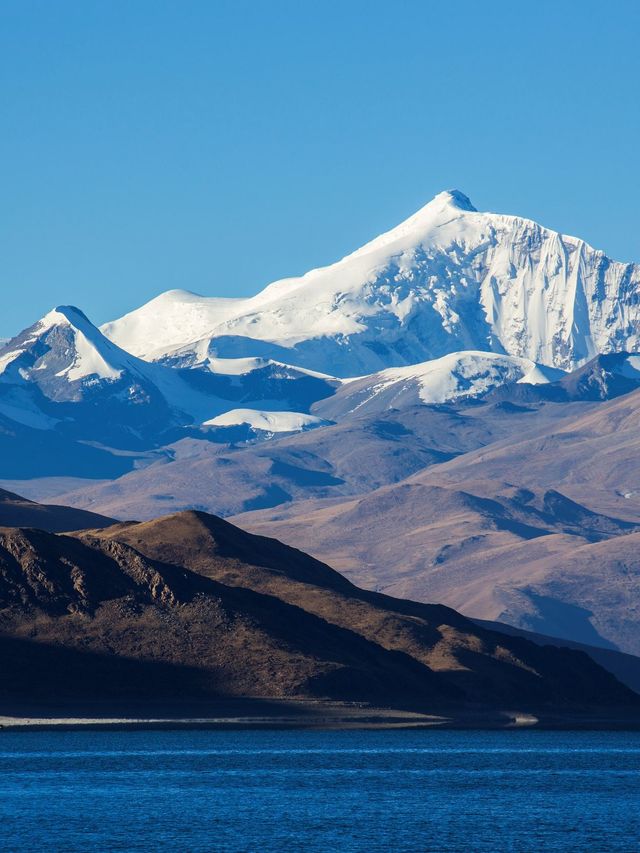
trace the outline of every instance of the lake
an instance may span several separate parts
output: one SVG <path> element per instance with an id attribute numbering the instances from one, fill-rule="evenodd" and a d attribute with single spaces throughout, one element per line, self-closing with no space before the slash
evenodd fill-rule
<path id="1" fill-rule="evenodd" d="M 509 731 L 246 731 L 0 732 L 0 848 L 4 851 L 182 851 L 378 851 L 432 851 L 436 853 L 536 853 L 540 851 L 628 853 L 640 849 L 640 733 Z"/>

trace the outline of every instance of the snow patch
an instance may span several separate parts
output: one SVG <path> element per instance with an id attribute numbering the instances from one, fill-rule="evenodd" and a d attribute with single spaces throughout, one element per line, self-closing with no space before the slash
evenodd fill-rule
<path id="1" fill-rule="evenodd" d="M 23 353 L 23 349 L 19 349 L 0 355 L 0 375 L 6 371 L 7 367 Z"/>
<path id="2" fill-rule="evenodd" d="M 288 432 L 296 432 L 326 425 L 328 422 L 320 418 L 303 413 L 282 411 L 266 411 L 241 408 L 231 410 L 204 422 L 203 426 L 227 426 L 247 425 L 252 429 L 271 433 Z"/>
<path id="3" fill-rule="evenodd" d="M 620 375 L 632 379 L 640 379 L 640 355 L 629 355 L 624 361 L 621 367 L 616 372 Z"/>

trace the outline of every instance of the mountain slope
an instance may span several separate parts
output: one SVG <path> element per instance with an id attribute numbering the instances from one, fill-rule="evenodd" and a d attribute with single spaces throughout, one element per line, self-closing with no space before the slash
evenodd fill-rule
<path id="1" fill-rule="evenodd" d="M 512 384 L 495 385 L 485 396 L 485 401 L 494 402 L 505 400 L 513 404 L 528 404 L 548 401 L 559 403 L 579 401 L 603 401 L 626 395 L 640 388 L 640 356 L 624 352 L 599 355 L 574 371 L 544 383 L 531 384 L 528 380 L 521 380 L 516 387 Z"/>
<path id="2" fill-rule="evenodd" d="M 311 271 L 301 277 L 274 282 L 252 299 L 232 300 L 209 299 L 174 291 L 103 327 L 104 333 L 122 347 L 147 358 L 171 357 L 179 349 L 186 360 L 194 352 L 224 357 L 267 356 L 344 377 L 372 373 L 390 367 L 418 363 L 461 350 L 493 351 L 568 370 L 602 352 L 638 349 L 640 266 L 614 262 L 579 239 L 558 234 L 522 217 L 477 212 L 465 195 L 456 190 L 442 193 L 410 218 L 333 265 Z"/>
<path id="3" fill-rule="evenodd" d="M 480 451 L 472 451 L 464 457 L 446 463 L 438 469 L 437 483 L 452 485 L 484 480 L 497 482 L 508 481 L 526 488 L 548 487 L 551 482 L 567 495 L 599 512 L 610 512 L 634 520 L 640 517 L 640 494 L 638 490 L 640 433 L 640 389 L 599 404 L 573 407 L 557 406 L 557 410 L 565 416 L 554 422 L 552 429 L 541 423 L 528 432 L 516 433 Z"/>
<path id="4" fill-rule="evenodd" d="M 529 360 L 483 352 L 468 351 L 451 354 L 420 364 L 399 368 L 389 368 L 376 374 L 345 382 L 332 397 L 319 402 L 314 408 L 315 413 L 334 419 L 356 412 L 360 415 L 379 414 L 394 408 L 402 408 L 417 404 L 436 405 L 454 401 L 481 397 L 494 389 L 513 383 L 544 384 L 566 375 L 561 371 L 535 364 Z"/>
<path id="5" fill-rule="evenodd" d="M 326 406 L 339 422 L 319 429 L 258 443 L 227 446 L 188 438 L 169 445 L 162 455 L 120 478 L 100 483 L 73 484 L 65 489 L 62 481 L 55 494 L 58 501 L 120 518 L 148 519 L 165 512 L 194 508 L 226 516 L 257 509 L 280 506 L 311 498 L 337 498 L 359 494 L 402 480 L 429 466 L 439 466 L 450 459 L 515 435 L 521 438 L 533 429 L 548 431 L 571 410 L 583 412 L 596 404 L 535 405 L 506 408 L 504 404 L 405 405 L 401 408 L 365 415 L 358 408 L 344 415 L 329 408 L 334 398 L 327 399 Z M 37 482 L 9 482 L 5 487 L 21 491 L 38 500 L 52 492 L 39 494 Z M 336 406 L 343 403 L 342 391 L 335 398 Z M 345 408 L 353 408 L 348 394 L 344 400 Z"/>
<path id="6" fill-rule="evenodd" d="M 557 714 L 622 706 L 637 713 L 640 699 L 583 653 L 546 646 L 481 628 L 448 608 L 402 601 L 359 590 L 329 567 L 274 540 L 252 536 L 215 517 L 199 513 L 183 513 L 144 524 L 132 523 L 65 536 L 34 530 L 0 528 L 0 695 L 5 703 L 77 702 L 142 701 L 236 698 L 312 698 L 347 699 L 428 710 L 477 708 L 519 710 Z"/>
<path id="7" fill-rule="evenodd" d="M 357 589 L 328 567 L 274 540 L 253 536 L 218 518 L 201 513 L 182 513 L 141 524 L 118 525 L 95 534 L 102 541 L 125 543 L 150 559 L 178 565 L 234 590 L 247 590 L 274 598 L 320 619 L 327 625 L 353 632 L 395 655 L 407 656 L 430 670 L 439 680 L 432 679 L 431 690 L 439 686 L 441 693 L 481 702 L 522 701 L 527 694 L 533 701 L 584 701 L 584 690 L 592 691 L 583 661 L 557 649 L 534 650 L 530 644 L 513 645 L 500 634 L 484 633 L 455 612 L 437 605 L 420 605 L 396 600 Z M 562 684 L 559 670 L 566 666 L 571 669 L 570 683 Z"/>
<path id="8" fill-rule="evenodd" d="M 638 525 L 626 529 L 621 521 L 601 515 L 578 523 L 564 521 L 561 511 L 541 512 L 526 505 L 529 495 L 497 494 L 486 498 L 477 484 L 468 484 L 466 491 L 407 481 L 355 499 L 329 503 L 310 502 L 238 516 L 233 520 L 247 529 L 263 535 L 274 535 L 294 545 L 304 545 L 311 553 L 334 564 L 356 583 L 414 600 L 438 600 L 474 618 L 499 621 L 541 633 L 638 654 L 640 581 L 636 557 Z M 585 509 L 574 505 L 576 516 Z M 603 532 L 611 524 L 611 533 Z"/>
<path id="9" fill-rule="evenodd" d="M 138 682 L 111 678 L 106 682 L 76 683 L 64 670 L 55 672 L 52 698 L 144 698 L 256 697 L 311 696 L 334 694 L 339 698 L 373 698 L 382 694 L 438 701 L 452 693 L 435 674 L 407 657 L 392 654 L 350 632 L 332 628 L 310 614 L 271 597 L 227 587 L 179 567 L 148 560 L 125 545 L 85 536 L 82 540 L 35 531 L 0 530 L 0 621 L 2 638 L 91 655 L 104 672 L 104 660 L 122 659 L 125 667 L 134 662 L 159 666 L 166 679 Z M 41 697 L 41 685 L 28 683 L 24 686 L 31 696 Z M 11 684 L 3 683 L 4 698 L 12 698 Z"/>
<path id="10" fill-rule="evenodd" d="M 440 600 L 473 617 L 507 622 L 527 629 L 589 643 L 613 646 L 633 654 L 640 653 L 640 565 L 637 559 L 637 532 L 640 521 L 640 494 L 637 487 L 640 432 L 638 417 L 640 390 L 552 422 L 537 421 L 535 426 L 417 473 L 403 481 L 359 497 L 330 502 L 306 502 L 238 517 L 238 522 L 259 533 L 275 535 L 295 545 L 302 542 L 310 552 L 333 563 L 359 583 L 419 599 Z"/>
<path id="11" fill-rule="evenodd" d="M 36 528 L 54 533 L 80 529 L 90 527 L 104 527 L 114 523 L 113 519 L 94 513 L 62 505 L 41 504 L 30 501 L 16 494 L 0 489 L 0 527 L 25 527 Z"/>
<path id="12" fill-rule="evenodd" d="M 640 657 L 601 647 L 593 646 L 575 641 L 538 634 L 511 626 L 505 623 L 474 620 L 483 627 L 503 633 L 522 637 L 540 645 L 556 645 L 579 650 L 586 652 L 591 658 L 610 672 L 623 683 L 636 692 L 640 692 Z"/>
<path id="13" fill-rule="evenodd" d="M 41 430 L 43 443 L 53 440 L 45 432 L 130 450 L 142 450 L 183 437 L 185 426 L 195 426 L 241 406 L 248 409 L 306 412 L 313 403 L 333 392 L 339 381 L 279 363 L 257 359 L 241 362 L 202 365 L 195 369 L 183 370 L 168 365 L 150 364 L 126 352 L 110 341 L 76 307 L 60 306 L 9 342 L 0 352 L 0 417 L 28 428 Z"/>

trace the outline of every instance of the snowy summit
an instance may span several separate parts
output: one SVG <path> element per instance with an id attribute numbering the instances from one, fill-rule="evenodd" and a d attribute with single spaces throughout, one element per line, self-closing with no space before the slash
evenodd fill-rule
<path id="1" fill-rule="evenodd" d="M 420 362 L 463 350 L 489 351 L 569 370 L 601 352 L 637 349 L 640 323 L 640 266 L 614 262 L 581 240 L 562 235 L 525 218 L 477 211 L 465 194 L 455 190 L 440 193 L 413 216 L 332 265 L 310 271 L 303 276 L 274 282 L 250 299 L 205 298 L 183 291 L 171 291 L 103 327 L 104 334 L 125 349 L 147 359 L 160 360 L 180 351 L 185 359 L 265 357 L 343 377 L 356 376 Z"/>

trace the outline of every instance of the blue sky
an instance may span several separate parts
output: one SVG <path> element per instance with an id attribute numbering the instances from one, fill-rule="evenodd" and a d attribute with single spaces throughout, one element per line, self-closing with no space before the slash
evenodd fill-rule
<path id="1" fill-rule="evenodd" d="M 331 262 L 407 216 L 444 188 L 458 187 L 480 208 L 522 214 L 583 238 L 620 260 L 640 260 L 640 4 L 635 2 L 459 2 L 327 0 L 322 2 L 157 0 L 1 1 L 0 8 L 0 286 L 3 293 L 0 335 L 12 335 L 58 303 L 78 304 L 97 323 L 118 316 L 166 289 L 181 287 L 212 295 L 248 295 L 273 280 Z"/>

